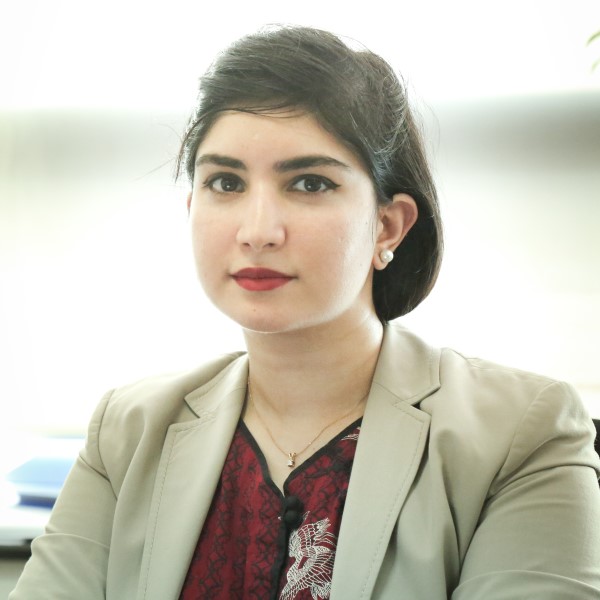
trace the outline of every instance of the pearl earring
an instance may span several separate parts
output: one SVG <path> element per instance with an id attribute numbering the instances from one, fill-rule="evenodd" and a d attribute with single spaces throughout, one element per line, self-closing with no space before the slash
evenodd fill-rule
<path id="1" fill-rule="evenodd" d="M 393 259 L 394 255 L 392 251 L 388 249 L 384 249 L 380 252 L 379 256 L 382 262 L 386 264 L 390 263 Z"/>

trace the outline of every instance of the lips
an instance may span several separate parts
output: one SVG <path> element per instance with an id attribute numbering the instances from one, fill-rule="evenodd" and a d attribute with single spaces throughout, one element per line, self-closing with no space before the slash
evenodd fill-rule
<path id="1" fill-rule="evenodd" d="M 269 291 L 280 287 L 286 284 L 294 278 L 288 275 L 270 269 L 260 268 L 246 268 L 238 271 L 232 275 L 235 282 L 241 287 L 249 291 Z"/>

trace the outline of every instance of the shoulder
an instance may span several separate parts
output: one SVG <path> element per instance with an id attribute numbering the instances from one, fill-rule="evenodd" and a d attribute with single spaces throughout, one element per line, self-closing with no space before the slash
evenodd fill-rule
<path id="1" fill-rule="evenodd" d="M 467 401 L 483 403 L 487 401 L 494 403 L 501 397 L 515 408 L 520 402 L 527 404 L 527 399 L 548 387 L 556 386 L 565 390 L 570 389 L 568 385 L 544 376 L 474 357 L 467 356 L 453 349 L 434 347 L 398 323 L 393 321 L 386 326 L 383 344 L 376 375 L 377 382 L 399 395 L 402 400 L 414 404 L 424 398 L 442 398 L 444 402 Z"/>
<path id="2" fill-rule="evenodd" d="M 500 432 L 505 425 L 515 438 L 519 433 L 529 436 L 586 431 L 586 438 L 593 432 L 592 421 L 576 391 L 570 384 L 549 377 L 474 357 L 469 357 L 451 349 L 442 349 L 439 372 L 441 385 L 438 395 L 422 405 L 423 410 L 444 412 L 451 410 L 469 420 L 463 422 L 463 426 L 468 426 L 469 421 L 482 427 L 486 425 L 492 430 Z"/>
<path id="3" fill-rule="evenodd" d="M 437 399 L 432 398 L 430 404 L 424 403 L 421 409 L 432 410 L 432 440 L 441 453 L 454 454 L 451 449 L 461 449 L 456 455 L 462 459 L 474 458 L 484 471 L 486 465 L 490 467 L 490 494 L 495 494 L 509 484 L 529 475 L 539 474 L 560 467 L 590 467 L 596 471 L 596 479 L 600 474 L 600 461 L 594 449 L 595 430 L 592 420 L 574 388 L 565 382 L 476 358 L 467 358 L 454 351 L 444 350 L 441 365 L 441 379 L 445 382 Z"/>
<path id="4" fill-rule="evenodd" d="M 380 363 L 383 372 L 380 376 L 387 386 L 405 390 L 403 400 L 411 400 L 407 393 L 409 387 L 416 400 L 430 398 L 448 403 L 459 402 L 471 403 L 480 407 L 496 405 L 515 410 L 525 410 L 531 401 L 540 394 L 559 395 L 570 397 L 578 396 L 569 384 L 538 374 L 476 357 L 470 357 L 454 349 L 433 347 L 397 322 L 387 324 Z"/>
<path id="5" fill-rule="evenodd" d="M 499 404 L 510 410 L 525 410 L 532 400 L 541 394 L 577 396 L 572 387 L 568 384 L 549 377 L 517 368 L 500 364 L 480 358 L 467 356 L 454 349 L 445 348 L 440 351 L 439 375 L 442 386 L 446 392 L 452 392 L 458 385 L 462 391 L 461 397 L 468 396 L 469 400 L 481 406 L 492 404 Z"/>
<path id="6" fill-rule="evenodd" d="M 591 450 L 595 433 L 591 418 L 574 388 L 568 383 L 537 374 L 477 358 L 467 357 L 454 350 L 444 349 L 441 354 L 440 375 L 441 386 L 438 393 L 423 402 L 420 408 L 431 414 L 437 425 L 452 423 L 457 437 L 464 438 L 467 431 L 473 444 L 493 452 L 494 446 L 500 452 L 507 452 L 519 461 L 525 459 L 525 454 L 541 447 L 548 449 L 554 445 Z M 597 458 L 592 452 L 586 452 L 588 459 L 595 462 Z"/>
<path id="7" fill-rule="evenodd" d="M 105 408 L 110 414 L 121 418 L 136 417 L 142 414 L 149 419 L 154 415 L 166 415 L 181 409 L 187 396 L 198 389 L 211 383 L 226 375 L 231 366 L 245 356 L 245 352 L 236 352 L 220 356 L 193 369 L 186 371 L 166 374 L 145 378 L 141 380 L 109 391 L 104 398 Z"/>
<path id="8" fill-rule="evenodd" d="M 419 373 L 422 389 L 420 396 L 412 396 L 411 404 L 430 418 L 430 450 L 436 450 L 446 461 L 456 456 L 457 460 L 475 459 L 481 464 L 488 463 L 502 472 L 502 466 L 509 471 L 522 465 L 533 452 L 551 457 L 553 467 L 564 461 L 600 468 L 593 446 L 595 431 L 592 420 L 574 388 L 569 384 L 545 376 L 475 357 L 469 357 L 453 349 L 433 347 L 399 325 L 391 324 L 386 332 L 397 340 L 391 345 L 395 351 L 396 370 L 404 373 L 404 379 Z M 396 381 L 397 388 L 406 384 Z"/>
<path id="9" fill-rule="evenodd" d="M 85 461 L 100 472 L 111 476 L 111 472 L 119 471 L 137 454 L 142 454 L 149 459 L 161 449 L 168 429 L 172 424 L 195 420 L 202 408 L 201 390 L 213 386 L 214 382 L 224 380 L 233 370 L 244 370 L 245 353 L 239 352 L 221 356 L 189 371 L 149 377 L 107 392 L 98 405 L 89 423 L 85 448 L 82 455 Z M 188 402 L 189 397 L 194 401 Z"/>

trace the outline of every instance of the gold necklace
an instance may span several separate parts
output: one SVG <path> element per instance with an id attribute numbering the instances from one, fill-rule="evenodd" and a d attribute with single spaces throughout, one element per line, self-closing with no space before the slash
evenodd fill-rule
<path id="1" fill-rule="evenodd" d="M 253 399 L 251 389 L 250 380 L 248 380 L 248 395 L 250 403 L 253 405 L 256 415 L 269 436 L 275 447 L 287 457 L 287 466 L 292 469 L 296 467 L 296 458 L 306 451 L 326 430 L 353 413 L 360 404 L 364 401 L 367 396 L 362 397 L 354 408 L 328 424 L 320 430 L 318 434 L 303 448 L 297 452 L 291 451 L 287 451 L 280 447 L 260 413 Z"/>

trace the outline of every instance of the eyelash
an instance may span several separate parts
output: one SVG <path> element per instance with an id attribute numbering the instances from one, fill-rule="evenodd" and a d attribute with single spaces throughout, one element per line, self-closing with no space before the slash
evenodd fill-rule
<path id="1" fill-rule="evenodd" d="M 312 194 L 323 193 L 340 187 L 340 185 L 335 183 L 328 178 L 320 175 L 314 175 L 307 174 L 296 177 L 289 185 L 287 190 L 308 194 Z M 220 194 L 225 194 L 240 193 L 244 191 L 244 186 L 242 180 L 236 175 L 229 173 L 219 173 L 210 177 L 204 182 L 203 186 L 213 192 Z M 317 183 L 320 189 L 311 191 L 304 189 L 294 189 L 297 184 L 304 182 Z M 236 189 L 230 190 L 216 189 L 215 186 L 219 181 L 233 183 Z"/>
<path id="2" fill-rule="evenodd" d="M 321 193 L 341 187 L 329 179 L 323 176 L 317 175 L 301 175 L 293 180 L 290 185 L 290 189 L 293 189 L 295 185 L 303 181 L 307 182 L 308 181 L 319 184 L 319 186 L 324 186 L 324 189 L 320 189 L 316 191 L 302 190 L 292 190 L 310 194 Z"/>
<path id="3" fill-rule="evenodd" d="M 219 194 L 223 194 L 238 193 L 244 189 L 240 190 L 239 189 L 226 191 L 227 190 L 219 190 L 214 187 L 217 182 L 221 180 L 228 181 L 234 183 L 236 187 L 243 186 L 243 184 L 239 177 L 233 174 L 229 173 L 219 173 L 210 177 L 204 182 L 203 186 L 211 191 Z"/>

